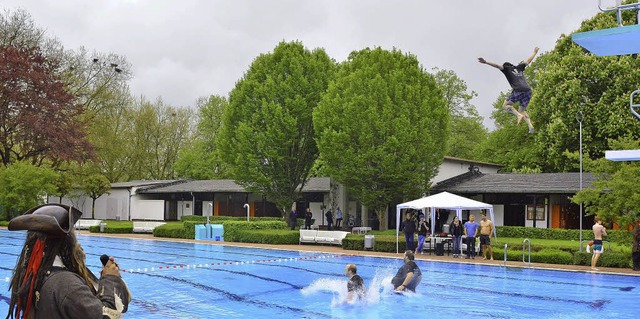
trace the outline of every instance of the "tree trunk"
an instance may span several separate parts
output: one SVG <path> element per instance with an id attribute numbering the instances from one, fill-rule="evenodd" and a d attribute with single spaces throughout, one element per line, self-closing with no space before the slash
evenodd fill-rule
<path id="1" fill-rule="evenodd" d="M 92 219 L 95 219 L 95 203 L 96 199 L 94 198 L 92 198 Z"/>

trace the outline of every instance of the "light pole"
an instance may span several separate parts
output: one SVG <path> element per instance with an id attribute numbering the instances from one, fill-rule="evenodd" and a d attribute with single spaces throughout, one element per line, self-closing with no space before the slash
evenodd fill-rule
<path id="1" fill-rule="evenodd" d="M 580 158 L 579 177 L 579 188 L 581 192 L 583 188 L 583 161 L 582 138 L 582 124 L 584 117 L 583 111 L 578 111 L 576 114 L 576 119 L 579 123 L 579 154 Z M 580 220 L 579 221 L 580 233 L 579 237 L 580 241 L 580 251 L 582 251 L 582 242 L 583 220 L 583 206 L 581 202 L 579 210 L 579 216 Z"/>

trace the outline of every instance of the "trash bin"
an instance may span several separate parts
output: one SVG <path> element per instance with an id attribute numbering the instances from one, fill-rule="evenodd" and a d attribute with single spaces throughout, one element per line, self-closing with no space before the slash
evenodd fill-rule
<path id="1" fill-rule="evenodd" d="M 364 248 L 373 250 L 375 243 L 375 236 L 373 235 L 365 235 L 364 240 Z"/>
<path id="2" fill-rule="evenodd" d="M 103 233 L 104 233 L 105 227 L 106 227 L 106 223 L 100 223 L 100 232 Z"/>
<path id="3" fill-rule="evenodd" d="M 436 243 L 436 256 L 444 256 L 444 243 L 442 242 L 438 242 L 440 243 Z"/>

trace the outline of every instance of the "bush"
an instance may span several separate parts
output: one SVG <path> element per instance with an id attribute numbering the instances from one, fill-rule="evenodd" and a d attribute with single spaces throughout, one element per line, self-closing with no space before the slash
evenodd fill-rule
<path id="1" fill-rule="evenodd" d="M 225 241 L 237 241 L 240 237 L 239 233 L 243 231 L 252 230 L 273 230 L 280 229 L 282 230 L 287 229 L 287 224 L 283 221 L 265 221 L 257 222 L 235 221 L 226 221 L 222 223 L 224 228 L 224 235 Z M 297 234 L 299 232 L 294 232 Z M 298 242 L 296 239 L 296 243 Z"/>
<path id="2" fill-rule="evenodd" d="M 154 228 L 153 233 L 153 237 L 179 238 L 186 238 L 184 234 L 185 230 L 183 223 L 179 222 L 171 222 Z"/>
<path id="3" fill-rule="evenodd" d="M 374 247 L 373 251 L 382 252 L 387 252 L 396 253 L 396 239 L 395 235 L 374 235 L 375 237 Z M 346 238 L 343 239 L 342 244 L 342 248 L 346 250 L 364 250 L 364 235 L 347 234 Z M 405 248 L 405 241 L 404 236 L 398 238 L 398 247 L 400 252 L 404 252 Z"/>
<path id="4" fill-rule="evenodd" d="M 632 266 L 631 253 L 610 252 L 612 251 L 607 252 L 606 250 L 600 257 L 597 266 L 605 267 L 626 268 L 631 268 Z M 573 264 L 578 265 L 590 266 L 591 264 L 592 253 L 578 252 L 573 255 Z"/>
<path id="5" fill-rule="evenodd" d="M 299 232 L 286 229 L 278 229 L 276 230 L 240 230 L 236 232 L 236 240 L 234 241 L 241 242 L 253 243 L 272 244 L 299 244 Z"/>
<path id="6" fill-rule="evenodd" d="M 107 224 L 104 229 L 104 233 L 114 233 L 118 234 L 127 233 L 133 233 L 133 222 L 129 221 L 119 221 L 107 220 L 103 222 Z M 98 226 L 93 226 L 89 227 L 89 231 L 93 233 L 100 233 L 100 225 L 96 225 Z"/>
<path id="7" fill-rule="evenodd" d="M 2 220 L 1 222 L 0 220 L 0 226 L 6 226 L 4 227 L 8 226 L 9 222 L 10 221 L 6 221 Z"/>

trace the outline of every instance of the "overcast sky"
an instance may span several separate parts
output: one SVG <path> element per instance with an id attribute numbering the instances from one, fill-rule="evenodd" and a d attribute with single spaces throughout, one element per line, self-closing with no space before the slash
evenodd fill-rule
<path id="1" fill-rule="evenodd" d="M 497 62 L 525 60 L 537 45 L 543 52 L 552 50 L 559 36 L 576 30 L 582 21 L 598 13 L 597 0 L 479 0 L 447 1 L 417 0 L 413 1 L 371 0 L 288 0 L 224 0 L 59 0 L 55 1 L 21 0 L 1 0 L 2 7 L 11 10 L 22 8 L 29 12 L 37 24 L 59 39 L 66 48 L 75 49 L 81 46 L 106 53 L 111 52 L 125 56 L 132 65 L 134 78 L 130 83 L 132 93 L 152 99 L 162 97 L 166 103 L 177 106 L 192 106 L 198 97 L 217 94 L 226 96 L 257 55 L 271 51 L 281 41 L 300 40 L 309 50 L 321 46 L 335 60 L 343 62 L 351 51 L 377 46 L 387 49 L 396 48 L 416 55 L 426 70 L 435 67 L 454 70 L 478 96 L 473 102 L 485 120 L 485 125 L 493 129 L 493 123 L 489 118 L 492 104 L 500 92 L 510 88 L 500 71 L 476 62 L 478 56 Z"/>

